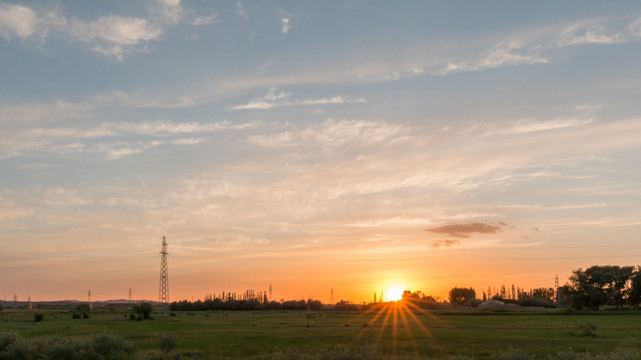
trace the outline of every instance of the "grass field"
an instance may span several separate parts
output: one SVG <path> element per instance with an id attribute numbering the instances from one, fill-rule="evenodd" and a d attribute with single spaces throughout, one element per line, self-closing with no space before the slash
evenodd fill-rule
<path id="1" fill-rule="evenodd" d="M 325 349 L 374 349 L 386 358 L 447 358 L 455 355 L 481 359 L 494 358 L 496 353 L 512 348 L 518 348 L 536 358 L 544 359 L 561 351 L 572 349 L 576 352 L 607 353 L 616 350 L 636 351 L 641 348 L 641 315 L 634 313 L 564 314 L 556 310 L 514 313 L 499 313 L 482 311 L 430 313 L 415 311 L 409 312 L 390 307 L 389 311 L 356 313 L 338 312 L 206 312 L 180 313 L 171 317 L 156 317 L 152 321 L 130 321 L 128 313 L 93 311 L 89 319 L 72 319 L 70 312 L 54 311 L 38 311 L 45 314 L 43 322 L 34 322 L 34 311 L 5 311 L 0 314 L 0 332 L 14 331 L 28 338 L 44 335 L 60 335 L 82 340 L 104 332 L 116 334 L 133 343 L 136 348 L 135 358 L 160 358 L 158 339 L 162 336 L 173 336 L 178 342 L 176 353 L 199 353 L 205 359 L 268 359 L 274 357 L 287 358 L 287 354 L 317 354 Z M 588 323 L 596 326 L 596 330 L 585 330 Z"/>

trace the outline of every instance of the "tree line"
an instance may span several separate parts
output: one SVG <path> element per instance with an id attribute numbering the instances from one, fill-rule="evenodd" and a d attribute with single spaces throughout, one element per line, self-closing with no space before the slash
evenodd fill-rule
<path id="1" fill-rule="evenodd" d="M 312 310 L 316 311 L 321 309 L 323 305 L 321 301 L 312 299 L 304 300 L 291 300 L 278 302 L 276 301 L 261 301 L 258 299 L 231 299 L 233 298 L 224 299 L 216 297 L 217 298 L 209 298 L 203 301 L 202 300 L 192 301 L 184 300 L 170 303 L 170 311 L 202 311 L 221 310 L 236 311 L 259 310 Z"/>
<path id="2" fill-rule="evenodd" d="M 580 268 L 573 271 L 566 284 L 557 289 L 551 288 L 538 288 L 527 291 L 513 285 L 509 288 L 504 285 L 499 288 L 488 287 L 487 292 L 483 292 L 482 301 L 495 300 L 527 306 L 554 307 L 558 306 L 579 309 L 598 310 L 606 304 L 620 310 L 627 306 L 633 307 L 638 309 L 641 304 L 641 267 L 609 265 L 604 266 L 594 265 L 584 270 Z M 461 305 L 474 306 L 480 303 L 473 288 L 465 288 L 453 287 L 449 293 L 449 302 L 454 305 Z"/>
<path id="3" fill-rule="evenodd" d="M 641 305 L 641 266 L 594 265 L 584 270 L 580 268 L 573 271 L 566 284 L 556 289 L 542 287 L 528 290 L 514 285 L 495 288 L 490 287 L 483 291 L 481 299 L 477 299 L 477 293 L 473 288 L 457 287 L 452 288 L 448 295 L 449 304 L 456 306 L 470 306 L 475 307 L 488 300 L 497 300 L 522 306 L 553 307 L 569 307 L 580 310 L 599 310 L 605 305 L 614 307 L 619 310 L 627 306 L 638 309 Z M 172 303 L 169 308 L 173 311 L 236 310 L 319 310 L 325 308 L 321 301 L 312 299 L 304 300 L 273 301 L 268 299 L 267 292 L 248 290 L 242 293 L 224 292 L 219 295 L 206 295 L 204 300 L 191 301 L 184 300 Z M 438 297 L 427 295 L 419 291 L 405 290 L 402 298 L 424 308 L 440 308 L 448 303 L 439 301 Z M 328 307 L 338 310 L 356 310 L 369 308 L 367 306 L 355 305 L 348 301 L 341 301 Z"/>
<path id="4" fill-rule="evenodd" d="M 598 310 L 605 305 L 613 306 L 620 310 L 626 305 L 638 309 L 641 304 L 641 266 L 622 266 L 609 265 L 605 266 L 592 266 L 584 270 L 580 268 L 573 271 L 568 283 L 559 289 L 559 295 L 563 304 L 576 309 L 583 309 Z"/>

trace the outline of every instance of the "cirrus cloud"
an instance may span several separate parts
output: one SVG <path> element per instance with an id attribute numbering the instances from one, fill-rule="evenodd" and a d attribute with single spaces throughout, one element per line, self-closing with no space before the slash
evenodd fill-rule
<path id="1" fill-rule="evenodd" d="M 425 231 L 440 234 L 445 234 L 452 237 L 465 238 L 470 238 L 470 233 L 491 234 L 496 234 L 501 232 L 501 226 L 507 225 L 503 223 L 496 225 L 489 223 L 484 223 L 476 222 L 474 223 L 469 223 L 455 224 L 453 223 L 437 227 L 425 229 Z"/>

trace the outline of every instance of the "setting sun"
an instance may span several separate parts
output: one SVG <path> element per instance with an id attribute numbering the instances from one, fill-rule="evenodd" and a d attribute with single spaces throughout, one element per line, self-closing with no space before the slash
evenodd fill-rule
<path id="1" fill-rule="evenodd" d="M 388 289 L 385 293 L 385 300 L 390 301 L 397 301 L 402 299 L 403 292 L 402 288 L 398 287 L 393 287 Z"/>

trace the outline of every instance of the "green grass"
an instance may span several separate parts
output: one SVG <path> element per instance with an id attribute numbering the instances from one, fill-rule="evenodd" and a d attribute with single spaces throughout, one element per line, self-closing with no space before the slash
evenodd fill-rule
<path id="1" fill-rule="evenodd" d="M 429 314 L 418 312 L 406 315 L 407 327 L 399 314 L 395 328 L 393 312 L 384 327 L 385 314 L 375 319 L 375 313 L 305 312 L 206 312 L 180 313 L 174 317 L 161 317 L 157 315 L 150 321 L 131 321 L 126 313 L 93 311 L 89 319 L 72 319 L 70 312 L 42 311 L 45 320 L 35 323 L 33 312 L 4 310 L 0 315 L 0 332 L 14 331 L 26 337 L 45 335 L 62 335 L 85 341 L 96 334 L 108 332 L 121 336 L 136 346 L 136 359 L 160 358 L 158 339 L 164 335 L 173 337 L 179 342 L 175 352 L 198 352 L 211 359 L 267 359 L 290 352 L 301 354 L 316 354 L 327 349 L 374 348 L 387 357 L 418 357 L 447 358 L 454 355 L 463 355 L 478 359 L 488 359 L 500 352 L 512 348 L 518 348 L 536 358 L 543 359 L 571 348 L 576 352 L 608 353 L 618 349 L 635 351 L 641 348 L 641 315 L 634 313 L 564 315 L 556 311 L 512 313 L 473 312 Z M 595 325 L 594 336 L 585 336 L 585 326 L 588 322 Z"/>

